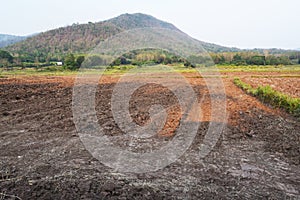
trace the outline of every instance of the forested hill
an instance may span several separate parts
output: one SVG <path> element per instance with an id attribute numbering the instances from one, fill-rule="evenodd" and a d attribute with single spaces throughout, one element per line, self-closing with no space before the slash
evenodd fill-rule
<path id="1" fill-rule="evenodd" d="M 100 22 L 94 23 L 91 22 L 86 24 L 77 24 L 52 30 L 36 35 L 18 43 L 5 48 L 5 49 L 14 55 L 18 55 L 23 60 L 30 60 L 32 61 L 37 59 L 41 61 L 60 59 L 69 53 L 86 53 L 93 49 L 99 42 L 104 40 L 109 37 L 126 30 L 137 28 L 152 27 L 167 28 L 179 31 L 174 25 L 157 19 L 149 15 L 137 13 L 138 14 L 124 14 L 112 19 Z M 235 48 L 229 48 L 218 45 L 203 42 L 203 47 L 207 50 L 213 52 L 226 52 L 239 51 Z"/>
<path id="2" fill-rule="evenodd" d="M 180 31 L 179 29 L 172 24 L 157 19 L 152 16 L 144 14 L 138 13 L 134 14 L 124 14 L 114 18 L 104 21 L 122 29 L 127 30 L 138 28 L 154 27 L 165 28 Z"/>

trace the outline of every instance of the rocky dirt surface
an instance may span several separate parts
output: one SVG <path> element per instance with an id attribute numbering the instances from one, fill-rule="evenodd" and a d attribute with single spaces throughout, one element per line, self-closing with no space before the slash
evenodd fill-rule
<path id="1" fill-rule="evenodd" d="M 210 110 L 209 95 L 203 79 L 190 74 L 185 74 L 199 98 L 203 98 L 202 108 L 204 115 L 196 136 L 191 146 L 184 155 L 170 165 L 157 171 L 142 174 L 128 173 L 121 173 L 105 166 L 88 152 L 79 137 L 73 121 L 72 106 L 72 97 L 74 77 L 13 77 L 0 79 L 0 199 L 300 199 L 300 125 L 299 121 L 281 110 L 275 109 L 263 104 L 253 97 L 247 95 L 232 83 L 232 76 L 222 79 L 226 90 L 228 119 L 223 132 L 212 152 L 202 160 L 199 155 L 199 147 L 208 129 L 210 118 Z M 135 92 L 130 102 L 130 112 L 133 119 L 136 123 L 141 125 L 146 124 L 149 119 L 149 105 L 158 103 L 169 109 L 166 127 L 154 140 L 159 141 L 171 141 L 180 118 L 180 111 L 177 100 L 168 89 L 150 84 Z M 99 124 L 104 127 L 107 134 L 113 137 L 122 135 L 121 130 L 115 124 L 111 110 L 110 101 L 113 89 L 118 80 L 117 76 L 106 76 L 99 87 L 96 99 L 96 108 Z M 121 140 L 116 140 L 115 144 L 125 147 L 127 143 Z M 248 75 L 240 73 L 231 76 L 244 75 Z M 295 83 L 295 88 L 300 84 Z"/>

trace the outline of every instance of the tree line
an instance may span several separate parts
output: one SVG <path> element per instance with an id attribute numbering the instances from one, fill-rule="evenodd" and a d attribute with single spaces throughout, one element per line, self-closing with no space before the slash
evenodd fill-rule
<path id="1" fill-rule="evenodd" d="M 210 54 L 215 64 L 226 65 L 283 65 L 300 64 L 300 53 L 281 54 L 277 55 L 264 54 L 260 54 L 253 52 L 243 52 L 235 53 L 229 52 L 227 53 L 212 53 Z"/>
<path id="2" fill-rule="evenodd" d="M 212 53 L 203 55 L 191 56 L 188 58 L 182 58 L 167 51 L 154 49 L 143 49 L 141 50 L 135 50 L 127 53 L 114 60 L 110 65 L 112 66 L 125 65 L 145 65 L 166 64 L 182 63 L 187 67 L 194 67 L 193 63 L 200 63 L 206 66 L 217 64 L 220 65 L 283 65 L 300 64 L 300 53 L 296 52 L 285 54 L 274 55 L 265 53 L 263 55 L 256 52 L 235 52 Z M 66 55 L 62 55 L 60 58 L 41 60 L 37 57 L 35 59 L 31 58 L 32 59 L 23 61 L 22 57 L 16 56 L 15 57 L 7 51 L 3 50 L 0 50 L 0 67 L 11 66 L 18 66 L 23 68 L 30 67 L 37 67 L 50 66 L 57 61 L 61 61 L 64 63 L 63 68 L 71 70 L 76 70 L 81 66 L 83 62 L 88 66 L 96 66 L 100 63 L 104 63 L 102 55 L 92 55 L 88 56 L 78 55 L 76 56 L 71 53 Z"/>

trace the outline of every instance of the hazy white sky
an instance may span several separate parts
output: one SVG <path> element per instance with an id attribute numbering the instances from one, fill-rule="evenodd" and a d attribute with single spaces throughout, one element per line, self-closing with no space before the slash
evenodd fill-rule
<path id="1" fill-rule="evenodd" d="M 142 13 L 149 14 L 159 19 L 170 22 L 194 38 L 204 41 L 227 46 L 233 46 L 243 48 L 252 48 L 256 47 L 263 48 L 300 48 L 300 0 L 146 0 L 86 0 L 82 1 L 70 0 L 10 0 L 1 2 L 0 15 L 0 33 L 20 35 L 26 35 L 77 23 L 96 22 L 111 18 L 126 13 Z"/>

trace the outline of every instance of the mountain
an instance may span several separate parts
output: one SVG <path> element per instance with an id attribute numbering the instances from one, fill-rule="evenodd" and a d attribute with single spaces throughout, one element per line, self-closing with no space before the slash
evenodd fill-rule
<path id="1" fill-rule="evenodd" d="M 40 60 L 51 59 L 60 59 L 68 53 L 86 53 L 96 47 L 98 43 L 112 36 L 124 31 L 136 28 L 156 27 L 161 28 L 165 28 L 173 30 L 180 31 L 178 28 L 171 24 L 157 19 L 149 15 L 138 13 L 134 14 L 124 14 L 114 18 L 100 22 L 94 23 L 90 22 L 86 24 L 74 24 L 70 26 L 60 28 L 41 33 L 34 36 L 30 37 L 25 40 L 7 47 L 4 49 L 16 55 L 20 55 L 23 59 L 34 60 L 38 57 Z M 225 47 L 209 43 L 202 42 L 204 48 L 209 51 L 216 52 L 227 52 L 238 51 L 238 49 Z"/>
<path id="2" fill-rule="evenodd" d="M 114 18 L 100 22 L 94 23 L 90 22 L 86 24 L 73 24 L 73 25 L 52 30 L 35 35 L 15 44 L 3 48 L 13 54 L 20 56 L 23 60 L 34 61 L 37 57 L 40 61 L 51 60 L 61 60 L 66 54 L 71 53 L 79 54 L 82 53 L 87 53 L 93 49 L 102 41 L 108 38 L 124 31 L 139 28 L 154 27 L 171 29 L 182 32 L 172 24 L 160 20 L 145 14 L 137 13 L 135 14 L 124 14 Z M 232 52 L 249 51 L 236 48 L 230 48 L 210 43 L 202 42 L 200 41 L 204 49 L 210 52 Z M 256 49 L 257 52 L 264 51 Z M 279 51 L 275 50 L 273 51 L 277 52 Z"/>
<path id="3" fill-rule="evenodd" d="M 20 36 L 10 35 L 4 34 L 0 34 L 0 48 L 13 44 L 14 44 L 18 42 L 22 41 L 26 39 L 26 36 Z"/>

